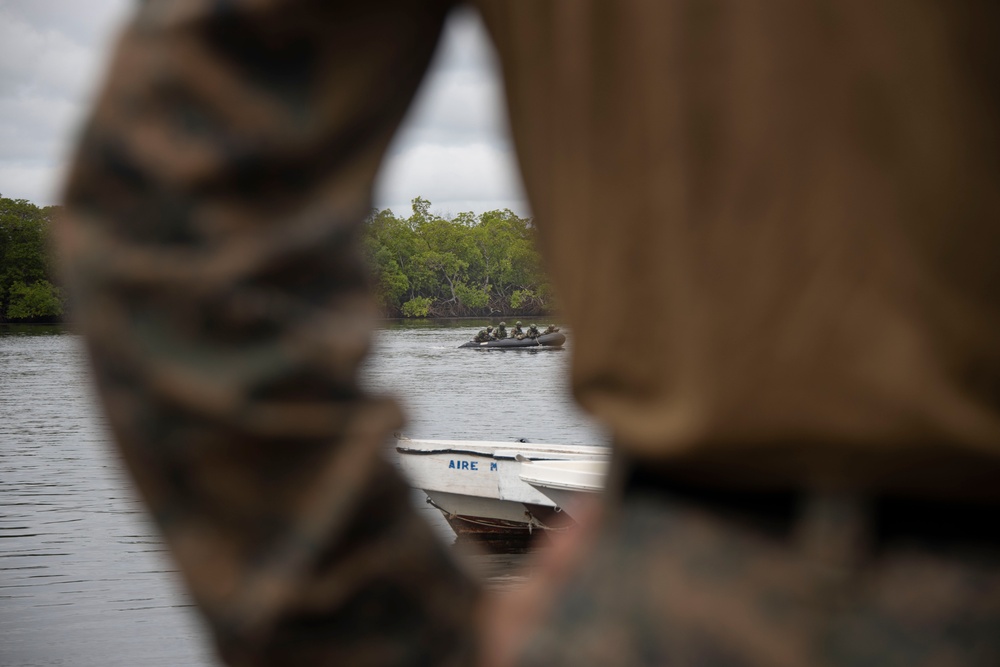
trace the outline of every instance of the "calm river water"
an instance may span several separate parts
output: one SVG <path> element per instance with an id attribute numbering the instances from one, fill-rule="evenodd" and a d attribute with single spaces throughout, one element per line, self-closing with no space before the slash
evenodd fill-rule
<path id="1" fill-rule="evenodd" d="M 81 340 L 58 327 L 0 327 L 0 665 L 216 665 L 195 612 L 176 582 L 174 569 L 112 453 L 107 432 L 90 387 Z M 387 324 L 377 333 L 375 350 L 365 370 L 366 384 L 375 391 L 391 391 L 399 396 L 410 417 L 404 433 L 412 437 L 513 440 L 598 444 L 607 439 L 570 401 L 566 381 L 568 350 L 458 350 L 457 345 L 471 337 L 480 325 L 478 321 L 429 325 Z M 518 558 L 483 556 L 480 565 L 493 586 L 511 577 Z M 427 519 L 439 527 L 442 539 L 453 540 L 453 535 L 434 510 L 427 509 Z M 420 493 L 414 492 L 414 503 L 425 509 Z"/>

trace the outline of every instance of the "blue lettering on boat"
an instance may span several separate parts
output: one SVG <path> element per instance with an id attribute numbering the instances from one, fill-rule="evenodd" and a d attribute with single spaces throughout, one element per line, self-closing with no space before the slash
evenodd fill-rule
<path id="1" fill-rule="evenodd" d="M 491 462 L 490 465 L 490 471 L 497 471 L 498 469 L 498 464 L 495 462 Z"/>
<path id="2" fill-rule="evenodd" d="M 451 459 L 447 468 L 457 470 L 474 471 L 478 471 L 478 461 L 458 460 Z M 496 468 L 495 464 L 491 464 L 491 470 L 495 470 Z"/>

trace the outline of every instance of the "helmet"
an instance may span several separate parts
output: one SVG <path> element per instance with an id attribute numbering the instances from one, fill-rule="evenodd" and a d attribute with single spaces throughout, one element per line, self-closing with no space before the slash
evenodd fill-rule
<path id="1" fill-rule="evenodd" d="M 493 330 L 494 327 L 492 325 L 488 325 L 486 329 L 488 332 Z"/>
<path id="2" fill-rule="evenodd" d="M 537 328 L 535 324 L 534 325 L 533 323 L 529 325 L 529 328 Z"/>
<path id="3" fill-rule="evenodd" d="M 505 324 L 502 320 L 499 324 L 500 327 L 501 325 L 501 327 L 505 326 Z"/>
<path id="4" fill-rule="evenodd" d="M 516 324 L 516 326 L 521 326 L 521 321 L 517 321 Z"/>

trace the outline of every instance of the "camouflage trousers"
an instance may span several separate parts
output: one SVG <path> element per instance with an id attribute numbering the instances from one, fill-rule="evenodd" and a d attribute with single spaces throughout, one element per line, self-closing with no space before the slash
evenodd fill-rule
<path id="1" fill-rule="evenodd" d="M 770 499 L 749 495 L 706 503 L 655 489 L 629 492 L 580 551 L 588 554 L 567 575 L 565 562 L 553 570 L 557 591 L 539 606 L 545 608 L 518 664 L 533 667 L 556 665 L 681 665 L 751 667 L 893 667 L 1000 664 L 1000 542 L 988 513 L 961 505 L 944 517 L 938 505 L 901 503 L 902 509 L 881 510 L 852 495 L 811 495 Z"/>

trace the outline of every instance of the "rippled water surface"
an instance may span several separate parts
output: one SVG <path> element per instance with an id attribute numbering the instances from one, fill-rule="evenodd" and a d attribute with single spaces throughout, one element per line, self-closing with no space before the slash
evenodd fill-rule
<path id="1" fill-rule="evenodd" d="M 80 338 L 52 327 L 0 327 L 0 665 L 215 665 L 198 617 L 177 582 L 173 567 L 114 458 L 105 426 L 91 391 Z M 605 438 L 570 402 L 565 382 L 568 351 L 455 349 L 479 328 L 479 323 L 423 326 L 388 324 L 377 333 L 373 354 L 364 371 L 366 384 L 375 391 L 394 391 L 402 400 L 410 420 L 403 432 L 412 437 L 515 440 L 597 444 Z M 482 557 L 480 565 L 493 586 L 509 581 L 517 557 Z M 433 509 L 426 516 L 440 528 L 443 540 L 453 537 Z M 415 491 L 413 501 L 423 508 L 422 497 Z"/>
<path id="2" fill-rule="evenodd" d="M 464 325 L 416 327 L 401 324 L 387 326 L 377 333 L 375 349 L 365 375 L 371 388 L 396 391 L 406 408 L 409 419 L 405 434 L 426 438 L 515 440 L 521 437 L 536 442 L 599 444 L 603 439 L 591 423 L 573 404 L 569 395 L 566 375 L 570 349 L 456 349 L 457 345 L 472 337 L 478 327 Z"/>

